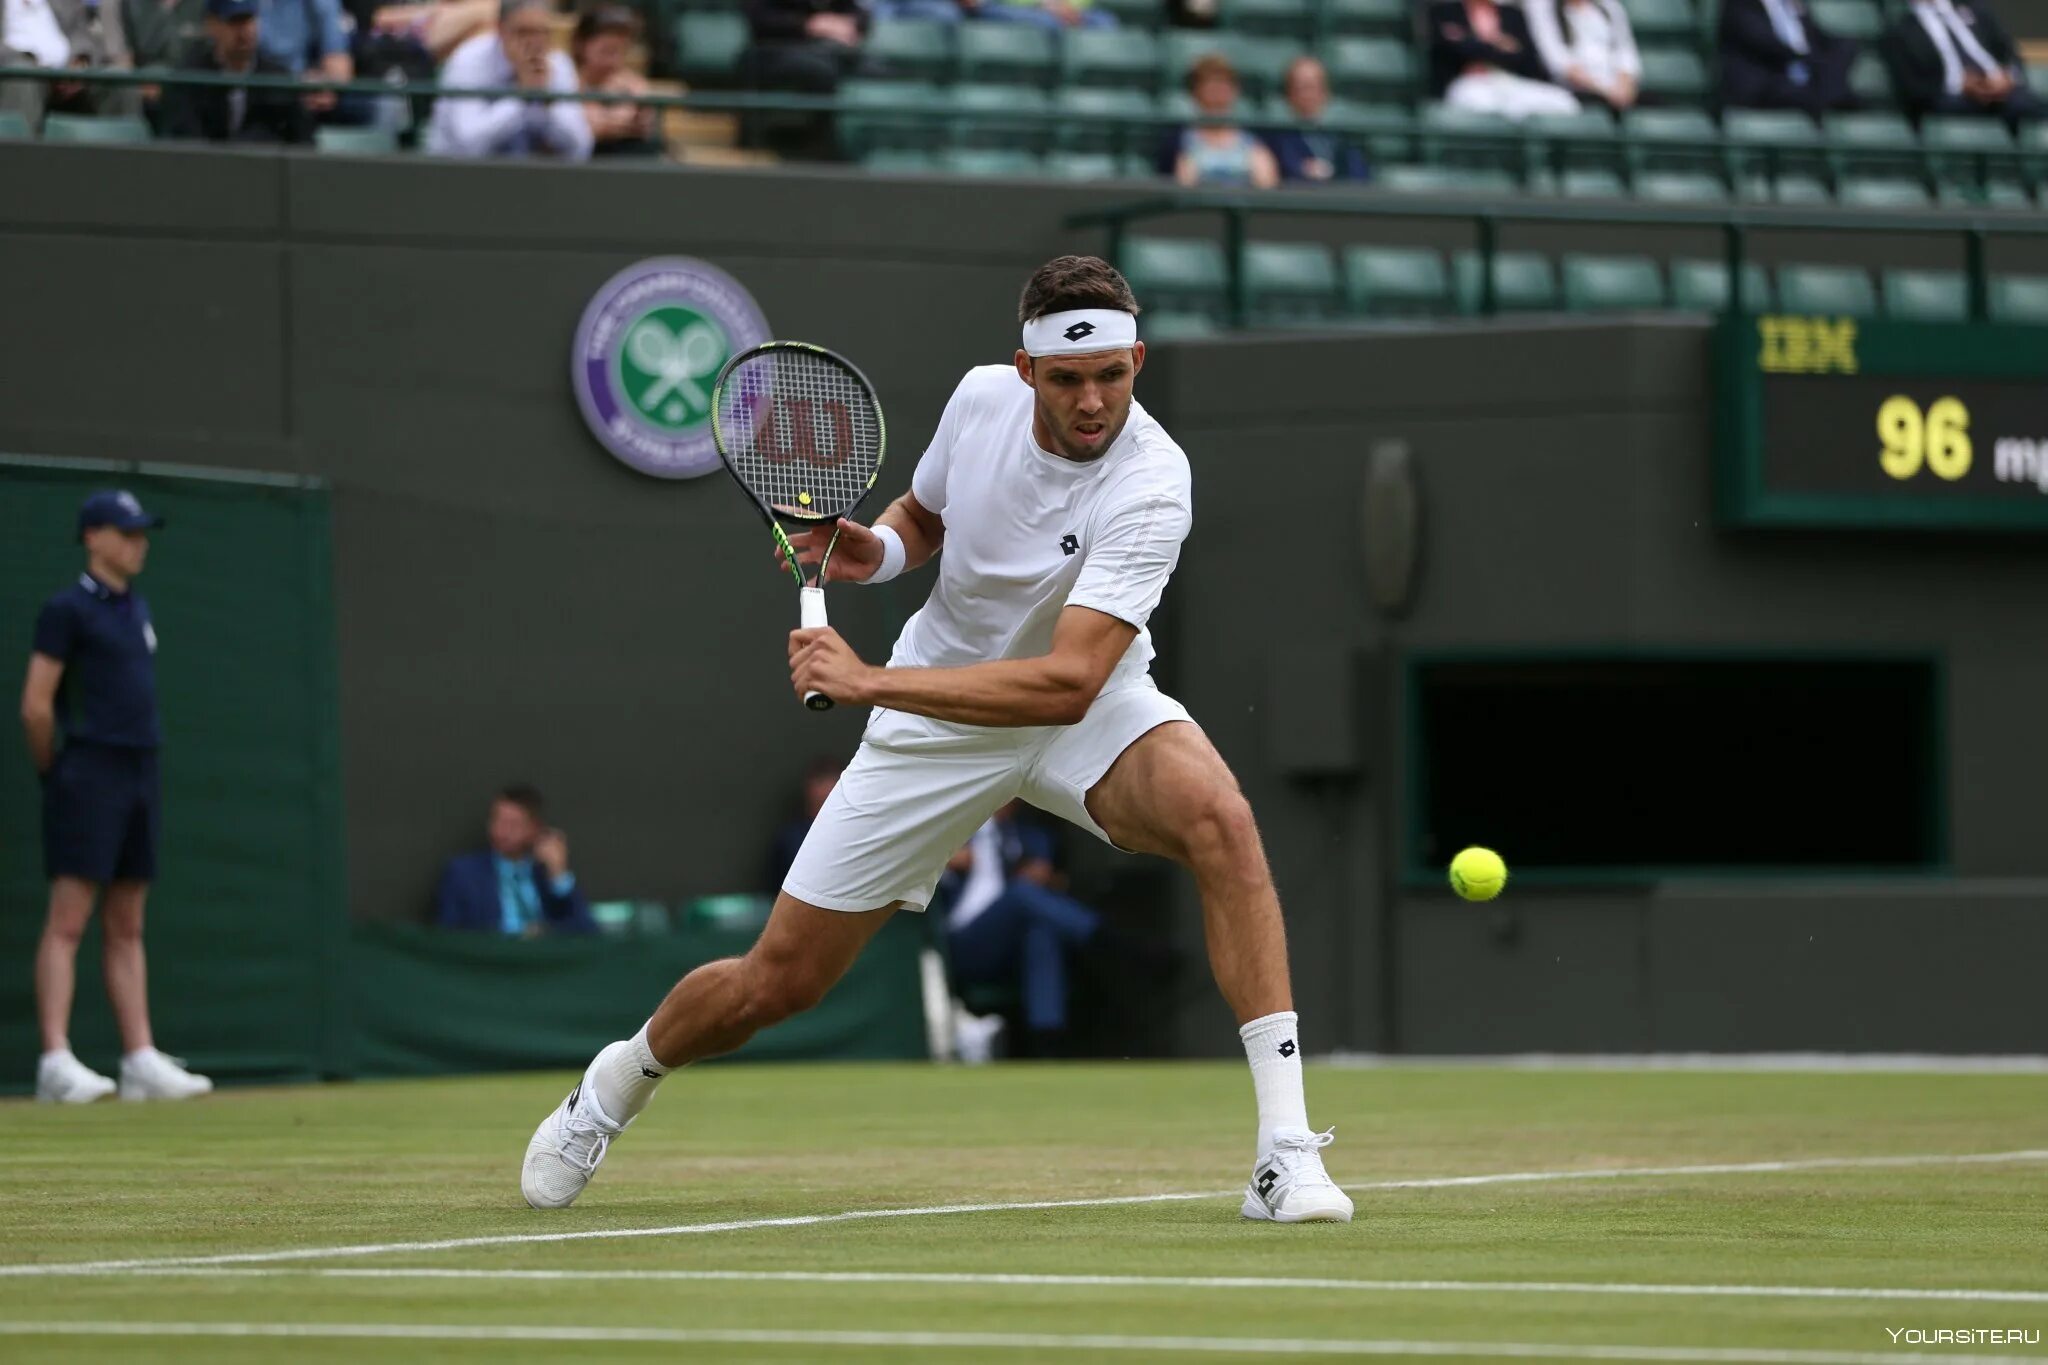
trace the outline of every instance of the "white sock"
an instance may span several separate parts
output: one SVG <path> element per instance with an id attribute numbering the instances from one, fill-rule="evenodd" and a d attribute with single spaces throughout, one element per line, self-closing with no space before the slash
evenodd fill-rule
<path id="1" fill-rule="evenodd" d="M 647 1025 L 643 1026 L 632 1038 L 610 1045 L 600 1054 L 593 1085 L 598 1104 L 607 1116 L 622 1124 L 637 1116 L 646 1106 L 659 1083 L 671 1070 L 654 1059 L 648 1040 Z"/>
<path id="2" fill-rule="evenodd" d="M 1282 1130 L 1308 1131 L 1297 1026 L 1298 1016 L 1293 1010 L 1266 1015 L 1242 1026 L 1240 1032 L 1253 1075 L 1259 1118 L 1255 1162 L 1270 1150 L 1275 1132 Z"/>

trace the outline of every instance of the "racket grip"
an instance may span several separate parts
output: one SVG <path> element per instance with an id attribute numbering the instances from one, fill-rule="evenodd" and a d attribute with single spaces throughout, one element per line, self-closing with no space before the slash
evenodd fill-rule
<path id="1" fill-rule="evenodd" d="M 802 587 L 800 591 L 800 628 L 810 629 L 827 627 L 828 621 L 824 592 L 821 587 Z M 834 704 L 831 698 L 818 691 L 809 691 L 803 698 L 804 704 L 809 710 L 820 711 L 831 710 Z"/>

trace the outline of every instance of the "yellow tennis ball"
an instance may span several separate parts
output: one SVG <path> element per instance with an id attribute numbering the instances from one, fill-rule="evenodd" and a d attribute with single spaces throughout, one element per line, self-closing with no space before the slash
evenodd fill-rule
<path id="1" fill-rule="evenodd" d="M 807 506 L 811 504 L 812 498 L 808 492 L 800 492 L 798 499 L 800 505 Z"/>
<path id="2" fill-rule="evenodd" d="M 1449 882 L 1456 894 L 1468 901 L 1482 902 L 1494 899 L 1503 890 L 1507 880 L 1507 870 L 1501 857 L 1490 849 L 1475 846 L 1466 848 L 1452 860 L 1449 870 Z"/>

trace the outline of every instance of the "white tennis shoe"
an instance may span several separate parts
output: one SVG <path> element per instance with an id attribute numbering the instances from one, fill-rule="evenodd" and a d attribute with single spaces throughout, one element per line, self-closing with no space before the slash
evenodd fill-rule
<path id="1" fill-rule="evenodd" d="M 597 1102 L 593 1081 L 604 1052 L 600 1053 L 568 1096 L 537 1128 L 526 1151 L 521 1174 L 521 1191 L 529 1206 L 538 1209 L 565 1208 L 579 1196 L 606 1155 L 609 1144 L 626 1127 L 605 1114 Z M 627 1046 L 616 1042 L 611 1047 Z"/>
<path id="2" fill-rule="evenodd" d="M 87 1067 L 68 1049 L 43 1053 L 37 1068 L 36 1099 L 43 1102 L 68 1103 L 90 1103 L 113 1093 L 117 1087 L 115 1081 Z"/>
<path id="3" fill-rule="evenodd" d="M 1303 1130 L 1282 1130 L 1274 1134 L 1272 1147 L 1255 1165 L 1241 1211 L 1244 1218 L 1284 1223 L 1352 1221 L 1353 1201 L 1327 1176 L 1319 1150 L 1333 1142 L 1334 1130 L 1316 1134 Z"/>
<path id="4" fill-rule="evenodd" d="M 150 1047 L 123 1057 L 120 1068 L 119 1096 L 123 1101 L 183 1100 L 207 1094 L 214 1088 L 210 1078 L 190 1072 L 183 1061 Z"/>

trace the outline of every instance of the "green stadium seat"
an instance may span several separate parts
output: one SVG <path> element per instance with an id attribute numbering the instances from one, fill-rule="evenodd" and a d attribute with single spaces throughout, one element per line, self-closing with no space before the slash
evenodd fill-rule
<path id="1" fill-rule="evenodd" d="M 20 140 L 29 139 L 33 134 L 27 119 L 20 113 L 12 110 L 0 110 L 0 140 Z"/>
<path id="2" fill-rule="evenodd" d="M 1148 309 L 1139 319 L 1141 337 L 1149 344 L 1157 342 L 1198 339 L 1216 335 L 1220 329 L 1216 321 L 1205 314 L 1172 311 L 1156 312 Z"/>
<path id="3" fill-rule="evenodd" d="M 1592 107 L 1567 115 L 1541 115 L 1530 118 L 1523 126 L 1533 160 L 1561 172 L 1573 168 L 1621 169 L 1624 163 L 1613 118 L 1604 107 Z"/>
<path id="4" fill-rule="evenodd" d="M 315 129 L 315 146 L 319 152 L 369 156 L 395 155 L 399 150 L 397 133 L 389 128 L 322 126 Z"/>
<path id="5" fill-rule="evenodd" d="M 1874 42 L 1884 27 L 1884 16 L 1877 0 L 1812 0 L 1811 17 L 1821 28 L 1829 33 L 1867 43 Z"/>
<path id="6" fill-rule="evenodd" d="M 1867 110 L 1883 110 L 1897 108 L 1898 100 L 1889 72 L 1883 60 L 1875 50 L 1867 49 L 1857 56 L 1850 69 L 1850 87 L 1860 106 Z"/>
<path id="7" fill-rule="evenodd" d="M 1879 313 L 1878 299 L 1867 272 L 1862 267 L 1830 265 L 1782 265 L 1777 270 L 1778 307 L 1789 313 L 1834 316 L 1874 317 Z"/>
<path id="8" fill-rule="evenodd" d="M 2026 69 L 2027 85 L 2037 95 L 2048 100 L 2048 62 L 2037 65 L 2028 65 Z"/>
<path id="9" fill-rule="evenodd" d="M 2002 275 L 1993 277 L 1989 283 L 1989 307 L 1992 318 L 2000 322 L 2048 325 L 2048 275 Z"/>
<path id="10" fill-rule="evenodd" d="M 1568 198 L 1626 198 L 1628 192 L 1619 172 L 1599 167 L 1572 167 L 1564 170 L 1558 178 L 1556 192 Z"/>
<path id="11" fill-rule="evenodd" d="M 953 41 L 955 25 L 926 21 L 894 20 L 882 19 L 872 25 L 864 51 L 867 56 L 890 74 L 939 81 L 950 76 L 955 62 Z M 745 22 L 742 18 L 740 40 L 743 46 L 746 41 Z"/>
<path id="12" fill-rule="evenodd" d="M 1769 199 L 1774 203 L 1796 205 L 1827 205 L 1834 200 L 1827 183 L 1820 175 L 1804 174 L 1781 174 L 1769 183 Z"/>
<path id="13" fill-rule="evenodd" d="M 1053 120 L 1027 116 L 1046 113 L 1050 106 L 1046 93 L 1029 87 L 999 84 L 963 83 L 944 93 L 953 146 L 1042 152 L 1052 136 Z"/>
<path id="14" fill-rule="evenodd" d="M 1634 177 L 1634 195 L 1648 202 L 1676 204 L 1717 204 L 1725 202 L 1729 196 L 1727 185 L 1719 175 L 1703 171 L 1645 172 Z"/>
<path id="15" fill-rule="evenodd" d="M 1920 209 L 1930 206 L 1931 198 L 1925 184 L 1916 179 L 1855 176 L 1844 179 L 1838 187 L 1837 198 L 1844 205 L 1862 208 L 1885 209 Z"/>
<path id="16" fill-rule="evenodd" d="M 945 126 L 936 113 L 943 108 L 941 92 L 923 82 L 862 79 L 849 79 L 841 83 L 838 93 L 841 111 L 837 123 L 841 146 L 852 156 L 864 161 L 872 153 L 884 150 L 934 150 L 944 138 Z"/>
<path id="17" fill-rule="evenodd" d="M 1331 250 L 1318 244 L 1253 242 L 1246 244 L 1243 261 L 1249 318 L 1254 324 L 1264 326 L 1298 325 L 1326 321 L 1337 314 L 1339 299 L 1339 278 Z"/>
<path id="18" fill-rule="evenodd" d="M 2024 186 L 2016 144 L 2002 121 L 1992 118 L 1964 116 L 1929 116 L 1922 121 L 1921 135 L 1930 168 L 1939 184 L 1958 186 L 1988 200 L 1993 185 Z"/>
<path id="19" fill-rule="evenodd" d="M 904 148 L 881 148 L 869 152 L 861 158 L 860 164 L 865 170 L 894 174 L 933 174 L 939 170 L 938 154 L 928 150 Z"/>
<path id="20" fill-rule="evenodd" d="M 1053 101 L 1060 116 L 1055 126 L 1055 145 L 1068 150 L 1109 151 L 1149 150 L 1158 142 L 1164 130 L 1149 121 L 1159 107 L 1151 96 L 1139 90 L 1084 87 L 1070 87 L 1057 92 Z"/>
<path id="21" fill-rule="evenodd" d="M 1162 91 L 1186 91 L 1186 72 L 1195 60 L 1208 53 L 1218 53 L 1228 59 L 1237 72 L 1242 89 L 1252 97 L 1279 87 L 1286 65 L 1305 50 L 1303 44 L 1291 39 L 1208 30 L 1175 29 L 1165 34 L 1160 45 L 1159 81 Z"/>
<path id="22" fill-rule="evenodd" d="M 1035 176 L 1043 174 L 1043 163 L 1039 157 L 1027 151 L 1010 148 L 953 147 L 939 153 L 939 168 L 949 174 L 967 177 L 1012 177 Z"/>
<path id="23" fill-rule="evenodd" d="M 999 22 L 984 23 L 969 22 L 956 25 L 955 51 L 961 81 L 1011 83 L 1040 86 L 1050 83 L 1057 67 L 1058 53 L 1052 32 L 1029 25 Z"/>
<path id="24" fill-rule="evenodd" d="M 1638 40 L 1691 42 L 1699 32 L 1699 20 L 1689 0 L 1626 0 L 1625 7 L 1630 20 L 1630 26 Z"/>
<path id="25" fill-rule="evenodd" d="M 1449 166 L 1395 164 L 1381 167 L 1376 174 L 1375 183 L 1383 188 L 1400 193 L 1432 194 L 1471 194 L 1512 195 L 1517 189 L 1516 177 L 1504 170 Z"/>
<path id="26" fill-rule="evenodd" d="M 1503 251 L 1495 254 L 1495 297 L 1497 311 L 1542 311 L 1555 309 L 1559 303 L 1555 272 L 1549 257 L 1535 252 Z M 1453 276 L 1455 295 L 1460 311 L 1470 314 L 1479 313 L 1481 292 L 1481 259 L 1476 251 L 1460 251 L 1453 259 Z"/>
<path id="27" fill-rule="evenodd" d="M 1730 109 L 1725 112 L 1722 120 L 1731 172 L 1740 178 L 1762 173 L 1776 178 L 1788 172 L 1816 174 L 1826 171 L 1820 129 L 1802 112 L 1785 110 Z"/>
<path id="28" fill-rule="evenodd" d="M 1657 261 L 1642 255 L 1607 256 L 1569 253 L 1560 260 L 1564 305 L 1573 312 L 1612 311 L 1652 311 L 1665 305 L 1664 281 Z"/>
<path id="29" fill-rule="evenodd" d="M 1728 270 L 1725 261 L 1677 260 L 1668 265 L 1672 307 L 1682 310 L 1718 313 L 1727 309 L 1729 302 Z M 1762 266 L 1749 261 L 1743 268 L 1743 302 L 1751 313 L 1767 312 L 1773 305 L 1769 276 Z"/>
<path id="30" fill-rule="evenodd" d="M 1482 113 L 1433 102 L 1420 110 L 1418 142 L 1422 160 L 1427 164 L 1499 170 L 1518 175 L 1523 161 L 1523 134 L 1519 125 L 1497 115 Z"/>
<path id="31" fill-rule="evenodd" d="M 1417 83 L 1416 58 L 1406 42 L 1386 37 L 1341 37 L 1326 43 L 1321 54 L 1329 73 L 1333 93 L 1360 100 L 1403 100 L 1411 95 Z"/>
<path id="32" fill-rule="evenodd" d="M 1889 318 L 1927 322 L 1964 321 L 1968 315 L 1968 286 L 1961 272 L 1906 269 L 1888 269 L 1882 273 L 1881 285 L 1884 314 Z"/>
<path id="33" fill-rule="evenodd" d="M 747 20 L 737 12 L 693 12 L 679 15 L 674 28 L 677 72 L 697 83 L 737 80 L 743 58 L 750 41 Z"/>
<path id="34" fill-rule="evenodd" d="M 1708 95 L 1710 85 L 1707 67 L 1697 51 L 1687 48 L 1645 48 L 1640 53 L 1642 69 L 1640 87 L 1644 95 L 1661 103 L 1682 104 L 1703 100 Z"/>
<path id="35" fill-rule="evenodd" d="M 1047 154 L 1044 161 L 1045 173 L 1053 178 L 1077 180 L 1099 180 L 1120 178 L 1124 175 L 1123 164 L 1115 154 L 1104 152 L 1056 151 Z"/>
<path id="36" fill-rule="evenodd" d="M 1306 44 L 1315 34 L 1318 19 L 1315 0 L 1220 0 L 1218 15 L 1220 28 L 1244 33 L 1288 38 L 1299 44 Z"/>
<path id="37" fill-rule="evenodd" d="M 1980 186 L 1943 181 L 1936 186 L 1936 201 L 1947 207 L 2015 209 L 2030 209 L 2034 207 L 2034 200 L 2025 183 L 2017 180 L 1999 179 Z"/>
<path id="38" fill-rule="evenodd" d="M 1065 35 L 1063 44 L 1064 82 L 1070 85 L 1121 87 L 1150 91 L 1155 88 L 1162 60 L 1158 40 L 1150 33 L 1121 30 L 1074 30 Z"/>
<path id="39" fill-rule="evenodd" d="M 1148 309 L 1196 314 L 1219 321 L 1225 316 L 1227 276 L 1223 250 L 1214 240 L 1132 237 L 1125 240 L 1118 265 L 1140 299 L 1144 300 Z"/>
<path id="40" fill-rule="evenodd" d="M 1153 32 L 1164 27 L 1168 19 L 1164 0 L 1092 0 L 1093 5 L 1114 15 L 1123 31 Z"/>
<path id="41" fill-rule="evenodd" d="M 1898 176 L 1919 174 L 1922 163 L 1919 141 L 1910 123 L 1902 115 L 1891 112 L 1864 111 L 1830 114 L 1825 118 L 1824 127 L 1829 152 L 1837 177 L 1847 174 Z"/>
<path id="42" fill-rule="evenodd" d="M 1724 161 L 1720 146 L 1720 130 L 1708 113 L 1698 108 L 1642 108 L 1629 110 L 1622 118 L 1626 152 L 1631 168 L 1636 171 L 1668 171 L 1721 173 Z"/>
<path id="43" fill-rule="evenodd" d="M 45 118 L 42 131 L 43 140 L 55 142 L 116 144 L 148 143 L 151 137 L 150 128 L 142 119 L 133 117 L 103 117 L 51 114 Z"/>
<path id="44" fill-rule="evenodd" d="M 1402 0 L 1323 0 L 1319 15 L 1323 33 L 1329 36 L 1384 35 L 1406 38 L 1413 22 L 1411 7 Z"/>
<path id="45" fill-rule="evenodd" d="M 1437 315 L 1449 310 L 1452 298 L 1449 277 L 1442 255 L 1433 248 L 1354 246 L 1344 252 L 1345 299 L 1348 312 L 1362 317 Z"/>

